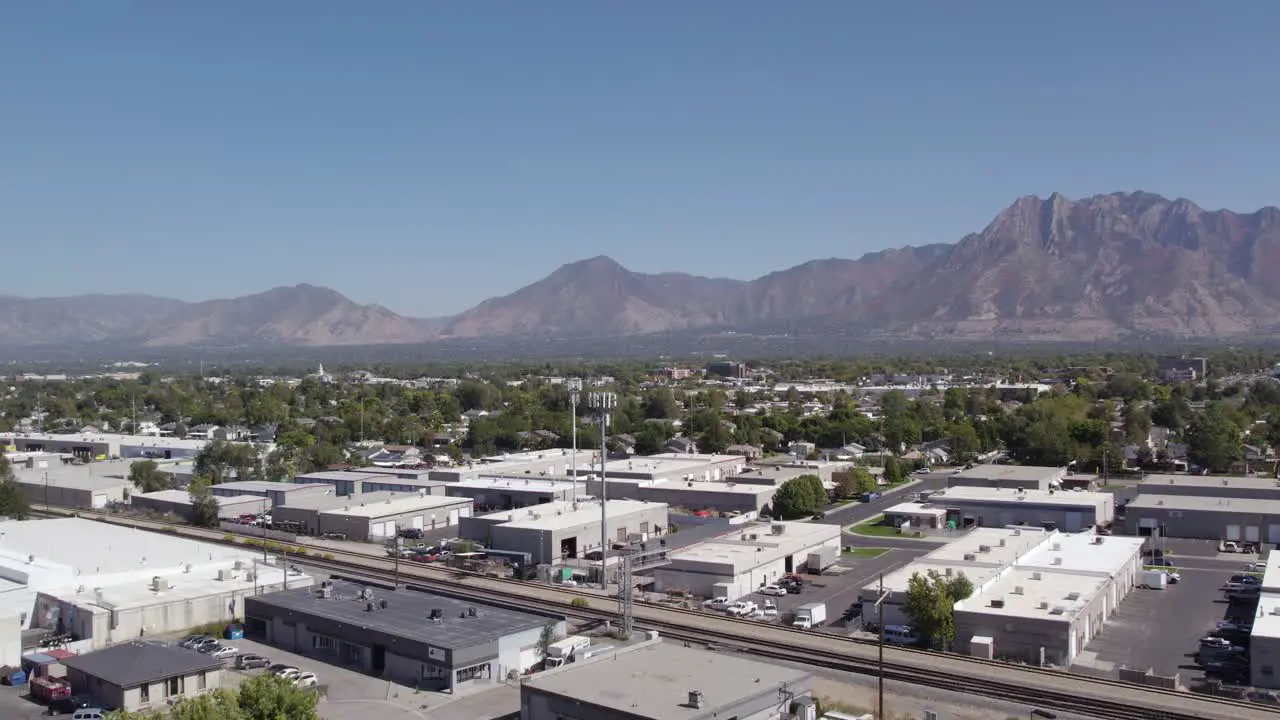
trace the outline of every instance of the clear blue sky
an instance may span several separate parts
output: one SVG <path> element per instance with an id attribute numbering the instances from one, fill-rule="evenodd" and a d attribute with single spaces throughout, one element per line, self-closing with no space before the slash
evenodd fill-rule
<path id="1" fill-rule="evenodd" d="M 916 2 L 839 0 L 790 3 L 723 0 L 629 2 L 224 0 L 204 2 L 4 2 L 0 16 L 0 248 L 31 272 L 6 269 L 0 293 L 33 296 L 99 292 L 143 292 L 193 299 L 232 296 L 303 281 L 332 287 L 355 299 L 423 317 L 449 313 L 539 278 L 566 262 L 605 253 L 634 269 L 748 278 L 807 260 L 958 238 L 981 227 L 1019 195 L 1143 189 L 1243 211 L 1275 203 L 1280 163 L 1279 2 L 1087 1 L 1061 4 L 1006 0 Z"/>

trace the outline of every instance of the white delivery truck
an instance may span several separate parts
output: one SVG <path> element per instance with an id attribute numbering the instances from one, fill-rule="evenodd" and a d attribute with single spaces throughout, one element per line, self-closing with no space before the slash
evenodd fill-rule
<path id="1" fill-rule="evenodd" d="M 591 645 L 590 639 L 584 636 L 576 636 L 567 637 L 548 645 L 544 664 L 547 669 L 558 667 L 575 660 L 577 656 L 585 652 Z"/>
<path id="2" fill-rule="evenodd" d="M 826 622 L 827 616 L 826 611 L 826 607 L 824 603 L 808 603 L 798 607 L 795 612 L 795 618 L 792 624 L 795 628 L 808 630 L 821 625 Z"/>
<path id="3" fill-rule="evenodd" d="M 1163 590 L 1167 588 L 1168 580 L 1168 575 L 1162 570 L 1143 570 L 1139 572 L 1137 579 L 1137 586 L 1142 588 Z"/>

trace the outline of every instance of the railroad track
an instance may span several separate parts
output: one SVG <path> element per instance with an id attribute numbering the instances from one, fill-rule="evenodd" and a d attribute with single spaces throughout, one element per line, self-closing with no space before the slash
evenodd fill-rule
<path id="1" fill-rule="evenodd" d="M 1040 668 L 896 647 L 885 648 L 884 679 L 1111 720 L 1277 720 L 1277 712 L 1258 704 L 1110 680 L 1088 678 Z M 879 673 L 876 643 L 764 624 L 636 601 L 634 612 L 637 623 L 671 638 L 699 644 L 719 645 L 765 658 L 800 663 L 867 675 Z M 614 598 L 408 562 L 400 562 L 398 574 L 403 583 L 484 603 L 539 610 L 581 620 L 609 620 L 617 616 Z M 279 543 L 306 551 L 305 563 L 339 574 L 392 582 L 396 571 L 393 559 L 303 542 Z M 227 544 L 229 533 L 186 525 L 51 508 L 42 513 L 48 516 L 78 515 L 85 518 Z M 237 535 L 236 543 L 257 538 Z"/>

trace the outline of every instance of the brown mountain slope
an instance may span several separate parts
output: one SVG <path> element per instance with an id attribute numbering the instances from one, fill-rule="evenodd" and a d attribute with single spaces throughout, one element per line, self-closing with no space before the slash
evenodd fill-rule
<path id="1" fill-rule="evenodd" d="M 85 295 L 70 297 L 42 298 L 0 297 L 0 343 L 18 347 L 44 345 L 66 345 L 135 339 L 139 337 L 143 328 L 182 307 L 183 303 L 177 300 L 141 295 Z"/>
<path id="2" fill-rule="evenodd" d="M 997 216 L 982 232 L 964 238 L 939 260 L 913 279 L 902 279 L 889 292 L 900 300 L 887 306 L 886 325 L 911 335 L 962 337 L 1014 336 L 1079 340 L 1116 338 L 1135 333 L 1180 336 L 1228 336 L 1267 330 L 1280 320 L 1280 283 L 1273 270 L 1280 267 L 1280 211 L 1270 207 L 1248 215 L 1222 211 L 1204 211 L 1185 199 L 1171 201 L 1150 193 L 1119 193 L 1072 201 L 1056 194 L 1047 199 L 1023 197 Z"/>
<path id="3" fill-rule="evenodd" d="M 201 344 L 261 345 L 274 344 L 317 346 L 389 344 L 420 342 L 429 337 L 417 320 L 402 317 L 378 305 L 358 305 L 333 290 L 304 284 L 293 287 L 276 288 L 262 293 L 237 298 L 215 300 L 185 305 L 147 328 L 145 346 L 165 347 Z"/>

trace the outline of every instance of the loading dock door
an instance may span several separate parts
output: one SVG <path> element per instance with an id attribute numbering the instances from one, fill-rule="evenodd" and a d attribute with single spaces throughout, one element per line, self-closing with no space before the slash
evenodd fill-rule
<path id="1" fill-rule="evenodd" d="M 459 509 L 454 509 L 449 511 L 448 524 L 451 526 L 458 524 L 459 514 Z"/>
<path id="2" fill-rule="evenodd" d="M 1067 512 L 1065 516 L 1065 526 L 1064 528 L 1066 532 L 1079 532 L 1083 526 L 1083 513 L 1079 512 Z"/>
<path id="3" fill-rule="evenodd" d="M 1244 531 L 1245 531 L 1244 540 L 1247 542 L 1253 542 L 1255 543 L 1260 542 L 1260 526 L 1245 526 Z"/>
<path id="4" fill-rule="evenodd" d="M 92 507 L 96 509 L 106 508 L 108 501 L 107 494 L 94 494 L 92 497 Z"/>
<path id="5" fill-rule="evenodd" d="M 424 516 L 416 516 L 412 518 L 412 527 L 419 530 L 424 528 Z"/>
<path id="6" fill-rule="evenodd" d="M 1237 541 L 1241 540 L 1240 525 L 1227 525 L 1225 529 L 1225 539 L 1231 541 Z"/>
<path id="7" fill-rule="evenodd" d="M 1272 524 L 1268 526 L 1268 542 L 1273 543 L 1280 543 L 1280 524 Z"/>

